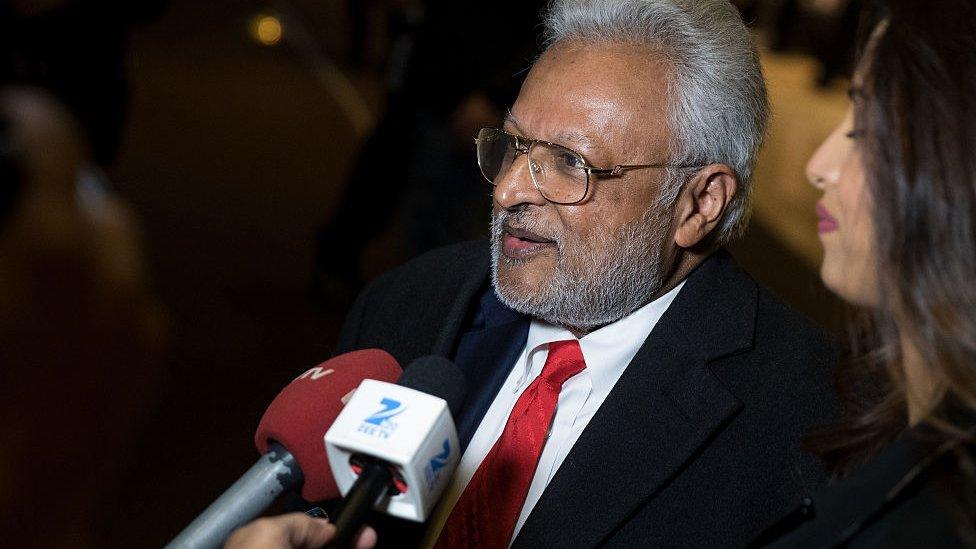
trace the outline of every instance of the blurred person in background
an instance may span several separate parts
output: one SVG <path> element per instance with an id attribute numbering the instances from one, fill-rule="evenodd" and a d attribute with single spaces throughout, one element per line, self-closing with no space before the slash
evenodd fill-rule
<path id="1" fill-rule="evenodd" d="M 488 3 L 467 3 L 450 0 L 403 0 L 388 2 L 393 35 L 388 56 L 386 109 L 372 135 L 368 138 L 352 170 L 343 195 L 332 218 L 317 234 L 315 278 L 319 297 L 325 306 L 347 307 L 362 285 L 361 254 L 370 241 L 400 219 L 401 225 L 400 249 L 388 252 L 399 261 L 440 246 L 485 235 L 484 220 L 490 215 L 484 192 L 475 185 L 458 185 L 459 180 L 477 182 L 481 175 L 471 158 L 474 137 L 482 126 L 499 126 L 505 107 L 512 102 L 536 48 L 535 37 L 543 0 L 504 0 Z M 365 6 L 352 11 L 361 17 Z"/>
<path id="2" fill-rule="evenodd" d="M 6 435 L 0 454 L 0 537 L 11 546 L 54 547 L 104 546 L 104 527 L 122 490 L 117 480 L 154 382 L 162 321 L 156 302 L 149 293 L 135 220 L 127 205 L 112 193 L 100 169 L 115 157 L 126 97 L 122 65 L 126 24 L 145 15 L 149 2 L 130 12 L 108 2 L 40 2 L 0 2 L 2 48 L 0 52 L 0 365 L 0 386 L 5 390 L 0 405 L 0 423 Z M 40 516 L 54 520 L 50 526 L 38 527 Z"/>
<path id="3" fill-rule="evenodd" d="M 852 65 L 858 17 L 862 4 L 862 0 L 733 0 L 748 24 L 766 32 L 768 45 L 773 51 L 798 51 L 809 52 L 817 58 L 820 64 L 820 71 L 816 79 L 818 86 L 828 86 L 834 78 L 850 76 Z"/>
<path id="4" fill-rule="evenodd" d="M 817 84 L 822 87 L 827 86 L 836 78 L 849 77 L 853 68 L 853 59 L 856 42 L 859 15 L 863 4 L 862 0 L 809 0 L 807 9 L 813 16 L 819 30 L 812 35 L 812 52 L 820 62 L 820 71 L 817 77 Z"/>
<path id="5" fill-rule="evenodd" d="M 844 391 L 852 398 L 849 418 L 834 429 L 812 434 L 807 444 L 823 456 L 840 480 L 799 508 L 760 538 L 761 545 L 796 527 L 775 544 L 784 547 L 976 547 L 976 284 L 976 37 L 976 5 L 969 0 L 944 0 L 926 4 L 911 0 L 873 0 L 864 14 L 860 58 L 851 88 L 849 114 L 811 160 L 807 169 L 809 181 L 825 194 L 818 206 L 819 230 L 825 253 L 820 273 L 825 284 L 845 300 L 864 309 L 864 320 L 855 326 L 859 352 L 841 372 Z"/>
<path id="6" fill-rule="evenodd" d="M 43 88 L 64 104 L 83 129 L 93 162 L 104 167 L 117 157 L 128 98 L 128 82 L 126 77 L 125 60 L 129 26 L 147 22 L 159 15 L 168 0 L 149 0 L 137 2 L 118 0 L 0 0 L 0 84 L 24 84 Z"/>
<path id="7" fill-rule="evenodd" d="M 5 121 L 3 163 L 4 212 L 0 234 L 0 383 L 4 390 L 0 418 L 6 437 L 0 456 L 0 530 L 6 542 L 16 541 L 15 546 L 95 546 L 95 525 L 118 486 L 112 483 L 125 456 L 126 441 L 137 425 L 146 392 L 156 374 L 149 358 L 153 345 L 152 304 L 145 291 L 142 261 L 130 215 L 122 204 L 108 197 L 90 194 L 80 189 L 77 180 L 89 153 L 82 130 L 61 104 L 41 91 L 5 88 L 0 94 L 0 103 Z M 55 527 L 38 529 L 35 521 L 41 516 L 58 517 Z"/>

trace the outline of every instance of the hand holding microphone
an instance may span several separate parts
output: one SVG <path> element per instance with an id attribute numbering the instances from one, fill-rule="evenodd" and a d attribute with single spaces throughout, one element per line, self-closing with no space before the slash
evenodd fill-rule
<path id="1" fill-rule="evenodd" d="M 334 538 L 336 528 L 325 519 L 311 517 L 304 513 L 291 513 L 275 517 L 258 519 L 235 531 L 228 540 L 225 549 L 318 549 Z M 368 549 L 374 547 L 377 540 L 375 531 L 367 526 L 356 539 L 355 548 L 360 549 Z"/>

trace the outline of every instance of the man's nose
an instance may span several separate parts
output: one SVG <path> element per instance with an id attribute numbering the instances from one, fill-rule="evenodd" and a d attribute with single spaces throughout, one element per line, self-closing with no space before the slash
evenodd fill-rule
<path id="1" fill-rule="evenodd" d="M 508 170 L 497 178 L 493 193 L 494 202 L 501 208 L 509 209 L 528 204 L 543 206 L 548 202 L 533 182 L 530 170 L 528 155 L 520 154 L 513 161 Z"/>

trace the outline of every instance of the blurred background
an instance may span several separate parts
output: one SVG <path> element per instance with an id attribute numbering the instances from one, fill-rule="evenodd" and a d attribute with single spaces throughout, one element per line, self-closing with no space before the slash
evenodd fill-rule
<path id="1" fill-rule="evenodd" d="M 539 0 L 502 0 L 474 3 L 439 0 L 295 0 L 270 3 L 244 0 L 0 0 L 0 393 L 0 423 L 7 437 L 0 447 L 0 533 L 12 546 L 89 547 L 162 546 L 255 461 L 252 434 L 266 405 L 294 376 L 329 356 L 346 310 L 364 282 L 423 250 L 487 234 L 490 190 L 478 174 L 471 140 L 481 125 L 498 125 L 536 51 Z M 775 114 L 757 174 L 755 216 L 750 232 L 732 251 L 752 273 L 804 313 L 833 330 L 839 327 L 843 312 L 817 279 L 820 249 L 813 206 L 819 195 L 803 178 L 804 162 L 843 114 L 858 0 L 757 0 L 737 2 L 761 43 Z"/>

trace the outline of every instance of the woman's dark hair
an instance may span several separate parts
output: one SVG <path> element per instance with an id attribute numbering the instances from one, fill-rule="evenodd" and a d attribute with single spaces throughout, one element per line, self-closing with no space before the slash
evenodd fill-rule
<path id="1" fill-rule="evenodd" d="M 867 3 L 862 18 L 856 79 L 855 119 L 871 202 L 881 303 L 855 333 L 860 349 L 841 372 L 841 383 L 863 397 L 864 378 L 871 378 L 881 390 L 853 409 L 840 427 L 811 436 L 808 441 L 840 475 L 867 461 L 907 427 L 905 363 L 910 362 L 937 387 L 935 411 L 923 421 L 944 441 L 956 438 L 970 443 L 967 433 L 976 419 L 976 30 L 976 3 L 971 0 L 940 0 L 932 3 L 913 0 L 877 0 Z"/>

